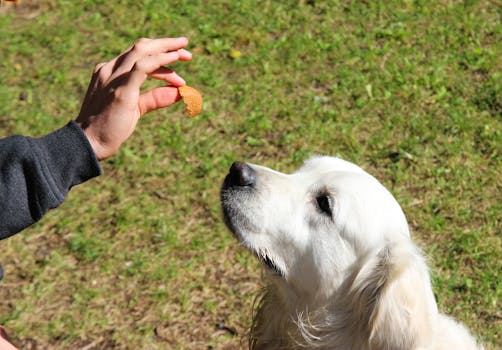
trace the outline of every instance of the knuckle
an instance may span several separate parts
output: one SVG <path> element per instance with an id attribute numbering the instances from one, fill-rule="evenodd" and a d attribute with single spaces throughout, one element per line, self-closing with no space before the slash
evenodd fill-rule
<path id="1" fill-rule="evenodd" d="M 103 63 L 99 63 L 95 65 L 94 69 L 94 73 L 98 73 L 103 65 L 105 64 Z"/>
<path id="2" fill-rule="evenodd" d="M 93 73 L 94 75 L 101 76 L 103 75 L 103 67 L 104 67 L 106 63 L 99 63 L 95 65 Z"/>
<path id="3" fill-rule="evenodd" d="M 108 74 L 105 69 L 103 69 L 104 64 L 96 71 L 97 76 L 100 81 L 104 81 L 108 79 Z"/>
<path id="4" fill-rule="evenodd" d="M 140 60 L 136 62 L 135 63 L 132 69 L 134 71 L 144 72 L 147 68 L 147 66 L 145 60 Z"/>
<path id="5" fill-rule="evenodd" d="M 124 93 L 123 89 L 119 88 L 115 88 L 112 92 L 113 100 L 120 103 L 122 101 L 125 99 L 124 94 Z"/>
<path id="6" fill-rule="evenodd" d="M 141 52 L 145 51 L 146 46 L 149 40 L 150 39 L 145 38 L 141 38 L 137 40 L 136 41 L 133 47 L 133 50 L 137 52 Z"/>

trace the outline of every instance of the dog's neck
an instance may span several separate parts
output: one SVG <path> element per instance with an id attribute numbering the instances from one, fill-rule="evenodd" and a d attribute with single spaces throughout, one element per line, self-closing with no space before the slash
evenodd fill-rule
<path id="1" fill-rule="evenodd" d="M 331 303 L 328 299 L 321 303 L 319 300 L 306 300 L 303 295 L 296 295 L 275 283 L 271 283 L 265 289 L 259 301 L 253 320 L 250 336 L 250 349 L 255 350 L 303 349 L 307 348 L 324 349 L 320 345 L 322 334 L 325 326 L 333 312 Z M 341 329 L 332 333 L 341 335 Z M 347 344 L 346 349 L 353 348 Z"/>
<path id="2" fill-rule="evenodd" d="M 396 260 L 392 251 L 402 247 L 392 247 L 371 256 L 360 266 L 356 266 L 330 298 L 315 300 L 309 299 L 290 290 L 280 283 L 272 283 L 266 288 L 256 311 L 251 332 L 250 348 L 254 350 L 283 349 L 331 349 L 335 348 L 348 349 L 405 348 L 421 343 L 416 334 L 427 334 L 433 326 L 427 316 L 437 312 L 428 278 L 417 274 L 427 275 L 425 263 L 420 255 L 413 248 L 404 254 L 395 254 L 407 258 Z M 390 339 L 386 334 L 386 329 L 392 322 L 393 330 L 398 322 L 406 334 L 401 334 L 395 339 Z M 417 294 L 431 294 L 426 298 L 410 298 L 400 292 Z M 419 304 L 412 300 L 429 301 L 433 304 Z M 405 343 L 386 343 L 404 338 Z M 415 269 L 406 269 L 409 264 L 413 265 Z M 417 285 L 417 281 L 424 281 L 424 285 Z M 357 333 L 358 337 L 350 336 Z"/>

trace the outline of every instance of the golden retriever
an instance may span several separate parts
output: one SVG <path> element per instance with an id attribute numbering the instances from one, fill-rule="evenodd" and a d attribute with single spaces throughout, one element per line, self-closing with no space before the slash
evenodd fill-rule
<path id="1" fill-rule="evenodd" d="M 425 259 L 410 237 L 407 221 L 401 208 L 389 191 L 373 177 L 356 165 L 337 158 L 319 156 L 309 159 L 297 172 L 285 174 L 261 166 L 238 162 L 233 164 L 222 186 L 221 199 L 225 222 L 238 241 L 256 255 L 265 265 L 270 282 L 259 303 L 250 332 L 250 349 L 361 349 L 482 349 L 465 327 L 449 317 L 438 312 Z"/>

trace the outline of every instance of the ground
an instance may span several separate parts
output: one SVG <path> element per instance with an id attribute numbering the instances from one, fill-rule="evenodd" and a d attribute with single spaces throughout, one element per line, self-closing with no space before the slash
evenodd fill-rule
<path id="1" fill-rule="evenodd" d="M 261 287 L 260 267 L 252 256 L 236 244 L 220 219 L 219 186 L 234 159 L 261 164 L 286 172 L 296 169 L 312 154 L 335 154 L 363 166 L 386 185 L 402 205 L 409 220 L 413 236 L 429 258 L 439 308 L 465 323 L 491 349 L 502 343 L 501 284 L 501 145 L 501 10 L 495 1 L 389 1 L 383 2 L 317 1 L 108 1 L 26 0 L 12 6 L 2 1 L 0 9 L 0 136 L 19 134 L 41 136 L 76 118 L 94 64 L 114 57 L 140 37 L 187 36 L 194 60 L 171 66 L 204 95 L 205 107 L 202 116 L 192 120 L 184 118 L 182 104 L 143 117 L 137 131 L 117 155 L 102 164 L 104 175 L 72 190 L 64 204 L 21 234 L 0 242 L 5 278 L 0 283 L 0 321 L 22 349 L 243 349 L 253 301 Z"/>

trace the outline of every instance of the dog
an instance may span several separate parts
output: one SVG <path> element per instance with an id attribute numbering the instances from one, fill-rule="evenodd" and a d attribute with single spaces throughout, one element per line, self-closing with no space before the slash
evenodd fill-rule
<path id="1" fill-rule="evenodd" d="M 224 221 L 237 240 L 263 263 L 269 283 L 258 302 L 249 334 L 249 348 L 253 350 L 304 349 L 455 349 L 482 349 L 466 327 L 438 311 L 425 258 L 411 239 L 406 218 L 400 206 L 388 190 L 377 180 L 358 166 L 342 159 L 325 156 L 317 156 L 310 159 L 297 171 L 291 174 L 284 174 L 265 167 L 241 162 L 233 163 L 221 189 L 221 201 Z"/>

